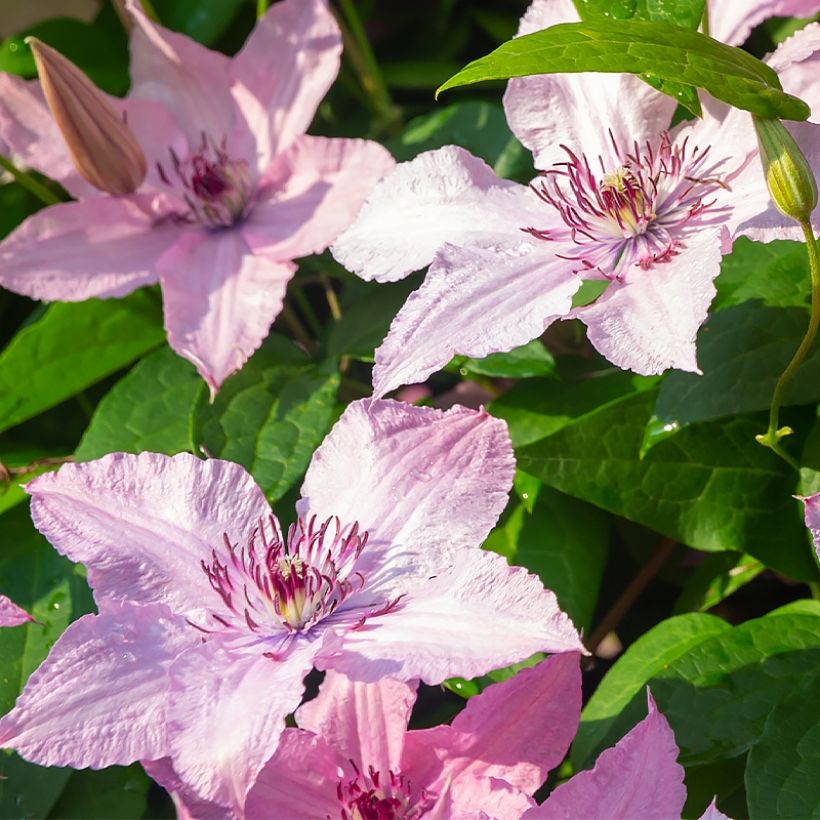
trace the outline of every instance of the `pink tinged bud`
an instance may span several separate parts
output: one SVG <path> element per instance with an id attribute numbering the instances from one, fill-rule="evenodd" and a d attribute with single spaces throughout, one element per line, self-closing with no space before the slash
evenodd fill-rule
<path id="1" fill-rule="evenodd" d="M 138 142 L 123 120 L 106 99 L 104 94 L 70 61 L 58 52 L 31 36 L 26 41 L 33 53 L 47 103 L 66 143 L 75 166 L 84 179 L 96 188 L 114 195 L 124 195 L 134 192 L 143 182 L 147 169 L 146 159 Z"/>
<path id="2" fill-rule="evenodd" d="M 817 205 L 818 199 L 817 183 L 807 160 L 791 135 L 779 120 L 754 117 L 753 120 L 757 134 L 761 159 L 770 196 L 778 209 L 785 215 L 799 222 L 806 222 Z"/>

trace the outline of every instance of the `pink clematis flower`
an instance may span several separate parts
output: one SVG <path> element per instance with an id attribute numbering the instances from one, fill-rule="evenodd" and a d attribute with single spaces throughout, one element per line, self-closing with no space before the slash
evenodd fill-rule
<path id="1" fill-rule="evenodd" d="M 683 768 L 676 762 L 679 752 L 672 729 L 663 715 L 658 710 L 651 695 L 647 691 L 648 715 L 623 737 L 614 747 L 607 749 L 600 754 L 593 769 L 580 772 L 554 790 L 543 804 L 523 814 L 524 820 L 571 820 L 582 817 L 592 820 L 652 820 L 680 818 L 686 799 Z M 700 820 L 720 820 L 725 817 L 712 802 Z"/>
<path id="2" fill-rule="evenodd" d="M 304 484 L 296 522 L 284 536 L 260 489 L 242 467 L 225 461 L 179 456 L 113 454 L 93 463 L 66 465 L 29 483 L 34 523 L 65 556 L 85 564 L 100 612 L 73 622 L 29 681 L 13 710 L 0 721 L 0 744 L 39 764 L 94 768 L 142 759 L 171 767 L 199 798 L 223 806 L 241 806 L 259 771 L 275 749 L 285 716 L 300 703 L 304 676 L 313 666 L 340 671 L 359 681 L 374 682 L 384 677 L 437 683 L 453 675 L 472 677 L 540 652 L 581 651 L 579 635 L 537 578 L 478 548 L 505 505 L 515 466 L 505 424 L 484 413 L 457 408 L 446 412 L 388 402 L 352 403 L 314 456 Z"/>
<path id="3" fill-rule="evenodd" d="M 171 347 L 195 364 L 213 392 L 260 345 L 282 305 L 286 287 L 295 270 L 293 259 L 322 251 L 350 223 L 371 187 L 394 162 L 387 151 L 376 143 L 357 139 L 328 139 L 304 135 L 316 109 L 338 72 L 342 37 L 325 0 L 285 0 L 271 7 L 235 58 L 226 57 L 149 21 L 134 0 L 129 2 L 135 25 L 131 38 L 131 90 L 126 100 L 109 100 L 123 114 L 147 157 L 149 173 L 134 194 L 113 197 L 98 192 L 79 177 L 46 107 L 39 84 L 0 74 L 0 138 L 23 163 L 57 179 L 78 201 L 51 206 L 30 217 L 0 245 L 0 285 L 36 299 L 72 301 L 121 295 L 159 280 L 164 294 L 165 323 Z"/>
<path id="4" fill-rule="evenodd" d="M 754 27 L 771 17 L 808 17 L 820 12 L 820 2 L 816 0 L 741 0 L 708 0 L 709 29 L 712 37 L 732 45 L 741 45 L 747 38 Z"/>
<path id="5" fill-rule="evenodd" d="M 35 620 L 27 612 L 15 604 L 6 595 L 0 595 L 0 627 L 11 627 L 20 625 Z"/>
<path id="6" fill-rule="evenodd" d="M 378 184 L 354 223 L 331 247 L 337 260 L 364 278 L 391 282 L 430 264 L 424 284 L 405 302 L 376 354 L 373 381 L 375 396 L 424 379 L 457 354 L 478 357 L 511 349 L 537 337 L 557 318 L 577 317 L 587 324 L 590 342 L 615 365 L 648 375 L 673 367 L 697 372 L 695 337 L 711 303 L 722 256 L 739 233 L 763 240 L 799 236 L 799 231 L 770 202 L 757 155 L 756 137 L 749 115 L 705 98 L 703 119 L 668 132 L 675 103 L 631 75 L 579 74 L 529 77 L 510 81 L 504 100 L 509 126 L 532 153 L 541 175 L 528 187 L 497 178 L 487 164 L 453 145 L 424 154 L 395 168 Z M 814 55 L 820 53 L 820 26 L 814 25 L 797 34 L 769 58 L 787 90 L 804 97 L 814 106 L 813 122 L 820 116 L 820 97 Z M 521 22 L 521 34 L 578 18 L 571 0 L 536 0 Z M 814 167 L 820 168 L 820 131 L 812 122 L 790 126 Z M 573 308 L 573 297 L 585 280 L 599 280 L 606 290 L 589 305 Z"/>
<path id="7" fill-rule="evenodd" d="M 249 818 L 275 817 L 384 818 L 472 818 L 487 816 L 510 819 L 520 817 L 533 803 L 531 796 L 553 768 L 562 761 L 578 726 L 581 704 L 581 680 L 577 654 L 569 653 L 552 657 L 471 698 L 450 725 L 407 731 L 407 725 L 415 698 L 415 686 L 389 679 L 373 684 L 356 683 L 337 673 L 328 672 L 317 698 L 301 707 L 296 716 L 300 729 L 286 729 L 275 755 L 270 759 L 248 797 L 246 813 Z"/>
<path id="8" fill-rule="evenodd" d="M 818 558 L 820 561 L 820 493 L 807 497 L 799 497 L 804 504 L 805 512 L 805 523 L 811 535 Z"/>

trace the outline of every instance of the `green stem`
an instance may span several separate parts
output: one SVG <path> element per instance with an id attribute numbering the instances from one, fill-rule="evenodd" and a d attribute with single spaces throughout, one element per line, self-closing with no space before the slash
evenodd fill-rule
<path id="1" fill-rule="evenodd" d="M 336 294 L 329 277 L 324 273 L 320 273 L 319 276 L 325 295 L 332 318 L 337 322 L 341 320 L 342 316 L 342 310 Z"/>
<path id="2" fill-rule="evenodd" d="M 7 158 L 0 156 L 0 167 L 9 172 L 17 182 L 47 205 L 59 204 L 62 200 L 56 194 L 34 178 L 29 174 L 19 169 L 10 161 Z"/>
<path id="3" fill-rule="evenodd" d="M 780 439 L 792 432 L 790 428 L 779 428 L 779 412 L 782 404 L 784 391 L 805 359 L 815 340 L 820 324 L 820 251 L 809 219 L 800 222 L 805 237 L 811 276 L 811 317 L 806 333 L 797 350 L 776 384 L 771 401 L 768 430 L 764 435 L 756 437 L 758 441 L 771 449 L 793 467 L 799 470 L 799 463 L 781 448 L 779 443 Z"/>
<path id="4" fill-rule="evenodd" d="M 268 0 L 257 0 L 257 19 L 262 18 L 265 14 L 267 10 L 268 6 Z"/>
<path id="5" fill-rule="evenodd" d="M 289 327 L 295 339 L 303 345 L 308 352 L 312 354 L 315 349 L 315 343 L 302 324 L 294 310 L 286 303 L 282 306 L 281 317 Z"/>
<path id="6" fill-rule="evenodd" d="M 291 291 L 291 294 L 298 305 L 303 315 L 311 330 L 317 337 L 321 335 L 322 331 L 322 326 L 307 297 L 303 289 L 301 281 L 296 281 Z"/>
<path id="7" fill-rule="evenodd" d="M 381 116 L 387 128 L 395 128 L 399 123 L 398 114 L 368 39 L 356 7 L 354 0 L 338 0 L 345 20 L 340 22 L 347 54 L 358 74 L 363 87 L 372 101 L 374 109 Z"/>

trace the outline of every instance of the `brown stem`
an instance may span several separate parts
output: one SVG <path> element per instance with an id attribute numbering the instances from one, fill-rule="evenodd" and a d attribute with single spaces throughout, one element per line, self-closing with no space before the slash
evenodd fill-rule
<path id="1" fill-rule="evenodd" d="M 74 461 L 74 457 L 70 455 L 69 456 L 51 457 L 45 457 L 37 459 L 26 465 L 15 467 L 9 467 L 0 462 L 0 482 L 10 482 L 14 477 L 29 474 L 41 467 L 57 466 Z"/>
<path id="2" fill-rule="evenodd" d="M 675 550 L 677 544 L 673 539 L 664 538 L 649 559 L 641 568 L 628 586 L 618 598 L 593 632 L 587 642 L 587 649 L 593 655 L 603 639 L 619 625 L 622 620 L 651 581 Z"/>

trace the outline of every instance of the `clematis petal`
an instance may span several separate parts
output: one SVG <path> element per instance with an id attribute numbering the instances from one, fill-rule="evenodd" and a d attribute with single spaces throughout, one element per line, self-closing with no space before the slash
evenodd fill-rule
<path id="1" fill-rule="evenodd" d="M 34 620 L 27 612 L 13 602 L 6 595 L 0 595 L 0 627 L 12 627 L 21 625 Z"/>
<path id="2" fill-rule="evenodd" d="M 368 550 L 386 549 L 391 555 L 412 549 L 416 553 L 420 571 L 425 578 L 450 563 L 450 555 L 464 548 L 477 548 L 487 536 L 507 502 L 514 471 L 514 459 L 505 423 L 486 414 L 456 406 L 447 412 L 390 401 L 361 401 L 350 404 L 314 455 L 302 488 L 302 514 L 314 514 L 322 521 L 335 514 L 344 522 L 358 522 L 361 529 L 368 531 Z"/>
<path id="3" fill-rule="evenodd" d="M 784 17 L 791 16 L 806 17 L 820 11 L 820 2 L 816 0 L 750 0 L 740 3 L 735 0 L 709 0 L 709 25 L 710 35 L 714 38 L 731 45 L 740 45 L 747 39 L 753 28 L 768 18 L 777 16 Z"/>
<path id="4" fill-rule="evenodd" d="M 805 523 L 811 534 L 818 557 L 820 559 L 820 493 L 807 497 L 801 498 L 805 507 Z"/>
<path id="5" fill-rule="evenodd" d="M 245 809 L 248 818 L 338 817 L 340 813 L 340 803 L 336 793 L 341 759 L 323 738 L 298 729 L 285 729 L 274 755 L 260 773 L 255 784 L 249 793 Z"/>
<path id="6" fill-rule="evenodd" d="M 700 817 L 700 820 L 731 820 L 726 815 L 717 808 L 715 797 L 711 803 Z"/>
<path id="7" fill-rule="evenodd" d="M 336 750 L 343 759 L 352 759 L 361 770 L 366 771 L 372 766 L 378 772 L 399 771 L 406 730 L 410 715 L 416 696 L 416 685 L 385 677 L 376 683 L 364 683 L 352 681 L 344 675 L 330 670 L 326 674 L 317 697 L 299 708 L 296 717 L 300 727 L 320 736 Z"/>
<path id="8" fill-rule="evenodd" d="M 613 282 L 602 296 L 592 305 L 578 309 L 574 314 L 588 326 L 588 338 L 601 354 L 618 367 L 646 375 L 660 373 L 671 367 L 683 370 L 697 372 L 695 340 L 699 328 L 705 319 L 715 292 L 713 281 L 720 271 L 721 244 L 718 232 L 709 231 L 689 238 L 679 253 L 668 261 L 657 263 L 647 271 L 636 268 L 634 277 L 624 283 Z"/>
<path id="9" fill-rule="evenodd" d="M 139 762 L 147 774 L 169 792 L 177 812 L 177 820 L 241 820 L 238 814 L 234 812 L 229 808 L 197 797 L 181 779 L 175 770 L 171 758 L 162 758 L 158 760 L 143 760 Z"/>
<path id="10" fill-rule="evenodd" d="M 783 88 L 789 93 L 798 96 L 811 106 L 812 112 L 808 121 L 816 124 L 820 123 L 820 89 L 816 80 L 820 66 L 820 23 L 814 23 L 799 31 L 782 43 L 765 61 L 778 73 Z M 815 0 L 814 4 L 820 11 L 820 0 Z"/>
<path id="11" fill-rule="evenodd" d="M 0 148 L 22 166 L 32 168 L 57 181 L 71 194 L 76 197 L 86 196 L 96 191 L 79 175 L 71 159 L 61 134 L 48 108 L 38 79 L 27 81 L 13 75 L 0 73 Z"/>
<path id="12" fill-rule="evenodd" d="M 353 220 L 367 196 L 378 181 L 395 164 L 389 152 L 377 143 L 365 140 L 323 138 L 304 136 L 296 139 L 285 153 L 279 156 L 268 178 L 268 198 L 257 203 L 242 228 L 242 233 L 251 249 L 269 259 L 286 261 L 324 251 Z"/>
<path id="13" fill-rule="evenodd" d="M 672 98 L 655 90 L 631 74 L 581 73 L 558 75 L 538 75 L 510 80 L 503 100 L 509 126 L 522 143 L 533 152 L 536 168 L 545 169 L 566 158 L 560 146 L 566 145 L 578 154 L 585 154 L 592 166 L 597 168 L 597 157 L 602 157 L 607 168 L 620 165 L 613 148 L 613 140 L 623 146 L 642 145 L 646 139 L 654 140 L 669 124 L 676 105 Z M 518 35 L 528 34 L 561 23 L 578 21 L 578 15 L 571 0 L 535 0 L 521 20 Z"/>
<path id="14" fill-rule="evenodd" d="M 56 642 L 49 655 L 30 678 L 12 711 L 0 720 L 0 746 L 17 750 L 26 759 L 45 766 L 100 767 L 128 764 L 140 758 L 162 757 L 168 750 L 165 713 L 169 685 L 166 671 L 177 655 L 199 640 L 196 632 L 162 605 L 136 606 L 131 603 L 102 603 L 100 615 L 87 615 L 72 623 Z"/>
<path id="15" fill-rule="evenodd" d="M 340 236 L 331 249 L 336 260 L 364 279 L 385 282 L 395 281 L 428 265 L 444 242 L 467 245 L 517 240 L 521 235 L 520 230 L 544 218 L 544 205 L 527 187 L 497 178 L 488 165 L 458 146 L 448 146 L 437 150 L 423 153 L 409 162 L 400 164 L 377 184 L 352 226 Z"/>
<path id="16" fill-rule="evenodd" d="M 287 716 L 298 706 L 303 694 L 303 679 L 311 667 L 315 644 L 308 641 L 301 642 L 287 655 L 275 660 L 262 655 L 241 655 L 226 651 L 214 640 L 183 653 L 175 662 L 171 670 L 171 694 L 168 708 L 169 736 L 173 764 L 180 777 L 199 797 L 239 811 L 259 772 L 275 750 Z"/>
<path id="17" fill-rule="evenodd" d="M 502 556 L 478 550 L 461 550 L 456 554 L 452 568 L 411 589 L 395 608 L 385 614 L 368 619 L 360 628 L 340 634 L 315 660 L 319 669 L 334 669 L 354 679 L 371 682 L 387 676 L 403 679 L 419 678 L 432 686 L 453 675 L 470 678 L 527 658 L 537 652 L 578 652 L 584 648 L 570 620 L 560 609 L 553 593 L 544 589 L 537 577 L 520 568 L 510 567 Z"/>
<path id="18" fill-rule="evenodd" d="M 189 231 L 160 259 L 158 264 L 164 299 L 165 321 L 169 344 L 182 356 L 193 362 L 209 386 L 213 397 L 227 377 L 239 370 L 268 334 L 271 324 L 281 309 L 287 284 L 296 270 L 292 263 L 270 261 L 262 255 L 253 255 L 238 230 Z"/>
<path id="19" fill-rule="evenodd" d="M 526 811 L 537 804 L 524 792 L 499 779 L 488 778 L 465 778 L 452 783 L 449 795 L 449 812 L 443 812 L 440 816 L 441 820 L 501 820 L 501 818 L 521 818 Z"/>
<path id="20" fill-rule="evenodd" d="M 251 94 L 257 105 L 244 111 L 246 117 L 256 110 L 261 117 L 252 127 L 260 138 L 267 137 L 266 151 L 272 156 L 286 149 L 296 137 L 304 134 L 311 122 L 318 106 L 334 81 L 339 69 L 342 46 L 340 29 L 324 0 L 285 0 L 272 6 L 258 23 L 231 65 L 231 78 Z"/>
<path id="21" fill-rule="evenodd" d="M 638 724 L 613 747 L 601 752 L 592 771 L 579 772 L 567 782 L 557 787 L 544 804 L 526 813 L 525 820 L 550 820 L 554 818 L 599 817 L 633 818 L 639 820 L 680 817 L 686 798 L 686 791 L 683 784 L 684 770 L 676 761 L 679 752 L 672 730 L 663 715 L 658 712 L 652 697 L 648 693 L 648 716 Z"/>
<path id="22" fill-rule="evenodd" d="M 523 242 L 517 249 L 496 249 L 464 248 L 446 243 L 437 255 L 421 287 L 411 295 L 394 319 L 387 336 L 376 352 L 373 374 L 374 396 L 379 397 L 405 384 L 419 383 L 446 364 L 457 354 L 480 358 L 492 353 L 510 350 L 540 336 L 554 320 L 567 315 L 571 311 L 572 298 L 582 284 L 581 278 L 573 273 L 570 264 L 551 252 L 561 249 L 545 242 L 550 252 Z"/>
<path id="23" fill-rule="evenodd" d="M 140 196 L 115 198 L 101 197 L 51 206 L 30 216 L 0 244 L 0 285 L 17 293 L 41 300 L 81 301 L 93 297 L 107 298 L 125 295 L 137 288 L 157 281 L 156 265 L 159 258 L 179 236 L 179 228 L 170 222 L 155 224 L 156 217 L 149 211 L 150 199 Z"/>
<path id="24" fill-rule="evenodd" d="M 174 115 L 177 123 L 186 135 L 190 146 L 200 145 L 203 131 L 218 142 L 232 130 L 238 111 L 230 93 L 230 59 L 222 54 L 208 49 L 184 35 L 168 30 L 148 19 L 137 0 L 126 0 L 126 5 L 135 22 L 130 41 L 131 63 L 131 83 L 130 97 L 158 102 Z"/>
<path id="25" fill-rule="evenodd" d="M 512 678 L 490 686 L 479 695 L 472 697 L 450 725 L 431 730 L 411 731 L 407 737 L 402 769 L 409 777 L 428 782 L 434 792 L 450 779 L 454 785 L 481 778 L 496 778 L 530 795 L 542 785 L 550 771 L 562 761 L 578 728 L 581 708 L 581 677 L 578 654 L 569 652 L 553 656 L 531 668 L 521 670 Z M 433 761 L 440 761 L 436 775 L 429 769 Z"/>
<path id="26" fill-rule="evenodd" d="M 135 455 L 118 453 L 89 463 L 64 465 L 56 472 L 44 474 L 28 483 L 33 521 L 60 553 L 87 566 L 89 580 L 98 602 L 110 598 L 124 598 L 146 603 L 161 601 L 180 614 L 221 601 L 211 589 L 200 565 L 222 541 L 226 531 L 234 543 L 242 543 L 261 518 L 268 517 L 271 511 L 260 489 L 240 465 L 214 459 L 203 461 L 187 453 L 172 457 L 150 453 Z"/>

